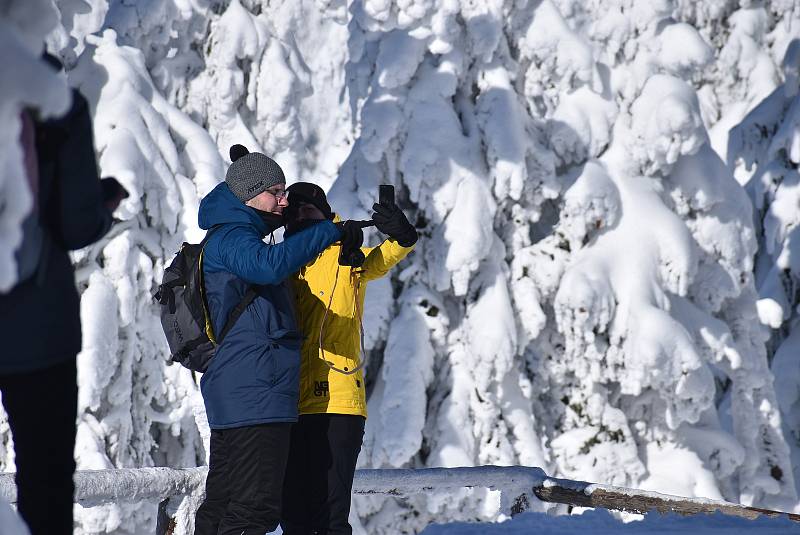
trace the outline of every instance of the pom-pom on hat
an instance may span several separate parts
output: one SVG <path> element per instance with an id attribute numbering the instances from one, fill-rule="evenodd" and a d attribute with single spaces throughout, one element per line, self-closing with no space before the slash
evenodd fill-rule
<path id="1" fill-rule="evenodd" d="M 259 153 L 250 153 L 244 146 L 236 144 L 230 148 L 231 164 L 227 171 L 225 180 L 231 190 L 242 203 L 247 201 L 271 187 L 277 184 L 285 183 L 286 181 L 283 171 L 277 163 L 266 155 Z"/>
<path id="2" fill-rule="evenodd" d="M 230 147 L 229 152 L 231 162 L 234 162 L 243 156 L 249 153 L 249 150 L 244 146 L 240 144 L 235 144 Z"/>

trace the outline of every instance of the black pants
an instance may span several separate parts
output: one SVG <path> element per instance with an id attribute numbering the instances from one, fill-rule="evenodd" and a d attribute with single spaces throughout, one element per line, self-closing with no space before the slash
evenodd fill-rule
<path id="1" fill-rule="evenodd" d="M 281 494 L 289 447 L 291 423 L 276 423 L 221 430 L 212 430 L 210 440 L 209 472 L 206 484 L 206 498 L 196 514 L 195 535 L 261 535 L 275 530 L 279 522 L 281 506 Z"/>
<path id="2" fill-rule="evenodd" d="M 335 414 L 302 415 L 292 429 L 290 454 L 284 486 L 283 505 L 281 525 L 285 535 L 335 534 L 352 534 L 352 529 L 348 521 L 354 473 L 364 434 L 365 418 L 359 416 Z"/>
<path id="3" fill-rule="evenodd" d="M 75 469 L 74 451 L 76 428 L 78 388 L 75 356 L 63 362 L 40 371 L 0 376 L 0 389 L 3 405 L 8 416 L 15 447 L 17 498 L 18 511 L 27 523 L 32 535 L 71 535 L 73 531 L 73 511 L 74 489 L 73 476 Z"/>

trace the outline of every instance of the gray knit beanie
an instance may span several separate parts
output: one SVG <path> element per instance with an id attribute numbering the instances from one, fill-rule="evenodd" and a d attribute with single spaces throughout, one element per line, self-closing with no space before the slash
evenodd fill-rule
<path id="1" fill-rule="evenodd" d="M 231 190 L 241 202 L 246 202 L 274 185 L 286 182 L 283 171 L 275 161 L 263 154 L 252 152 L 244 155 L 233 161 L 227 171 L 225 180 Z"/>

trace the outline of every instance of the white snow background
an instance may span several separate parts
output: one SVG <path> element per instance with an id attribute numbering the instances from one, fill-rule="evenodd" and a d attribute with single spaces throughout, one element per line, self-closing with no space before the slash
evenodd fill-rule
<path id="1" fill-rule="evenodd" d="M 302 0 L 278 3 L 262 0 L 0 0 L 0 53 L 6 73 L 0 81 L 0 115 L 7 126 L 0 148 L 0 289 L 12 286 L 20 222 L 31 204 L 22 173 L 18 114 L 23 105 L 58 114 L 68 105 L 65 80 L 37 60 L 42 41 L 65 61 L 67 83 L 81 89 L 91 103 L 101 174 L 116 177 L 131 193 L 114 215 L 119 221 L 106 238 L 75 254 L 85 343 L 79 358 L 78 469 L 204 464 L 207 428 L 196 384 L 188 370 L 167 365 L 168 355 L 151 294 L 180 242 L 201 240 L 196 217 L 199 199 L 224 178 L 229 145 L 239 143 L 274 156 L 291 180 L 313 180 L 328 190 L 333 208 L 348 218 L 367 218 L 381 182 L 396 185 L 400 204 L 422 233 L 416 251 L 385 280 L 370 285 L 365 322 L 370 415 L 359 468 L 494 465 L 540 465 L 549 475 L 798 512 L 800 455 L 800 260 L 800 96 L 800 4 L 794 0 L 687 0 Z M 355 497 L 352 517 L 356 533 L 420 532 L 433 522 L 498 520 L 496 492 L 464 492 L 411 498 Z M 76 507 L 78 534 L 153 532 L 156 503 Z M 608 531 L 616 520 L 599 511 L 574 518 L 522 517 L 494 527 L 498 532 L 535 529 Z M 729 519 L 664 519 L 665 528 L 712 531 Z M 0 470 L 14 469 L 7 421 L 0 417 Z M 781 530 L 780 521 L 738 522 L 732 529 Z M 466 527 L 431 527 L 429 533 L 468 532 Z M 648 516 L 638 527 L 657 532 L 659 521 Z M 191 518 L 183 515 L 177 533 L 191 532 Z"/>

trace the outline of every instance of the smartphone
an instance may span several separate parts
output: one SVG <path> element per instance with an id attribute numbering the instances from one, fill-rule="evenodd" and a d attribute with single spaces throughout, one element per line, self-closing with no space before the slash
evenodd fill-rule
<path id="1" fill-rule="evenodd" d="M 386 207 L 392 207 L 395 203 L 395 189 L 393 185 L 383 184 L 379 186 L 379 204 Z"/>

